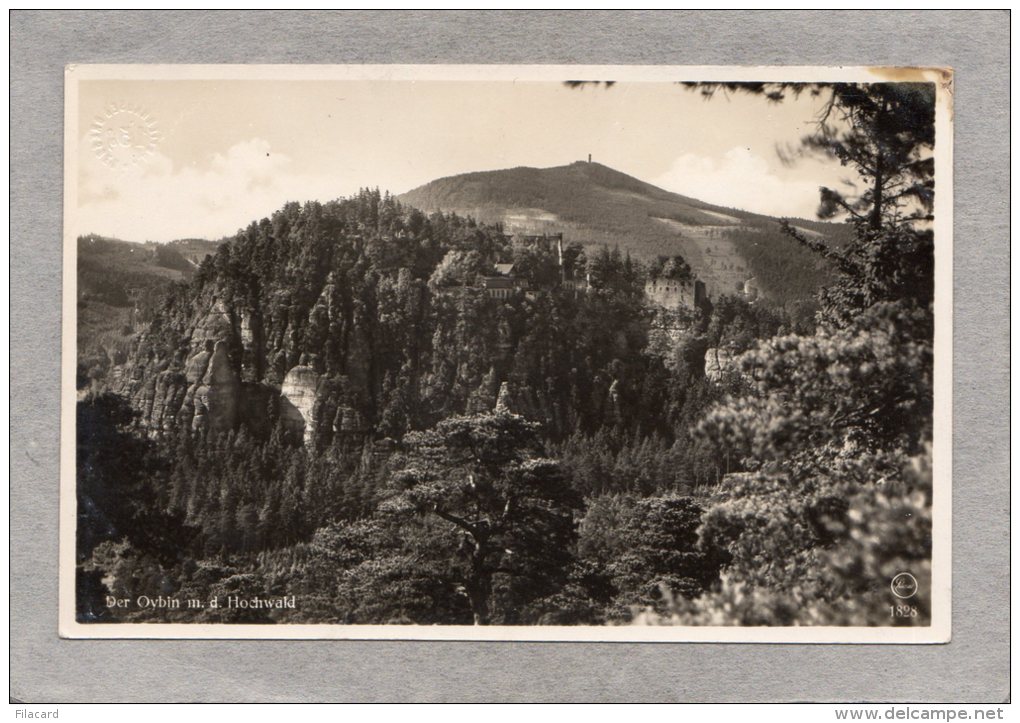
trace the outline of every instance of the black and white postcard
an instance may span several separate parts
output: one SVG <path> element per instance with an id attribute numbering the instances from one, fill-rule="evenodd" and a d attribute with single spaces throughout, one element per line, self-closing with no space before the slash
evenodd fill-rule
<path id="1" fill-rule="evenodd" d="M 952 294 L 952 73 L 943 69 L 762 67 L 77 65 L 66 68 L 60 633 L 71 638 L 385 638 L 389 639 L 933 643 L 950 638 Z"/>

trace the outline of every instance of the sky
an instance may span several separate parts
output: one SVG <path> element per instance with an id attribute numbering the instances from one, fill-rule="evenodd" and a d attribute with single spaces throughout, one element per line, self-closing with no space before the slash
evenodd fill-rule
<path id="1" fill-rule="evenodd" d="M 288 201 L 331 200 L 370 187 L 398 194 L 438 178 L 462 173 L 522 166 L 553 167 L 592 157 L 598 162 L 665 189 L 712 203 L 771 215 L 814 218 L 820 186 L 839 186 L 852 175 L 833 160 L 810 157 L 784 162 L 779 149 L 791 148 L 812 129 L 820 101 L 806 96 L 774 104 L 755 96 L 718 94 L 711 101 L 670 82 L 621 82 L 609 87 L 571 89 L 558 82 L 351 80 L 184 80 L 124 81 L 94 80 L 79 83 L 76 231 L 136 241 L 167 241 L 179 238 L 222 238 L 275 211 Z"/>

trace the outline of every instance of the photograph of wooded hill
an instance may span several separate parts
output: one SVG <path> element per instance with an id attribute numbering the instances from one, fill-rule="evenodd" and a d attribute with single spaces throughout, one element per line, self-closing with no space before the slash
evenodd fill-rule
<path id="1" fill-rule="evenodd" d="M 324 82 L 212 81 L 95 81 L 82 84 L 77 212 L 76 616 L 79 623 L 433 625 L 925 626 L 931 624 L 935 84 L 931 83 Z M 125 117 L 143 123 L 142 153 L 116 154 Z"/>

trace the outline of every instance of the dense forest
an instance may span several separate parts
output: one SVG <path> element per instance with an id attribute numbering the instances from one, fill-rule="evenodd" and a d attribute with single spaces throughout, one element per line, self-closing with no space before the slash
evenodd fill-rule
<path id="1" fill-rule="evenodd" d="M 931 233 L 917 209 L 930 211 L 933 182 L 924 158 L 935 142 L 915 116 L 930 117 L 931 94 L 922 86 L 826 86 L 853 131 L 829 137 L 867 182 L 877 154 L 885 165 L 871 198 L 826 197 L 849 212 L 855 233 L 844 244 L 826 245 L 789 226 L 786 241 L 819 258 L 832 280 L 805 309 L 718 295 L 702 308 L 669 310 L 647 303 L 643 289 L 647 278 L 690 278 L 691 266 L 676 256 L 643 261 L 610 246 L 566 248 L 571 277 L 588 279 L 583 289 L 567 282 L 557 249 L 454 214 L 421 212 L 373 189 L 330 203 L 290 204 L 227 240 L 189 276 L 142 300 L 122 363 L 97 371 L 80 358 L 78 418 L 78 619 L 83 622 L 526 624 L 927 624 L 930 618 L 932 352 Z M 478 282 L 498 264 L 512 264 L 523 283 L 509 297 L 496 299 Z M 902 616 L 890 611 L 889 579 L 904 569 L 914 573 L 920 588 Z M 279 605 L 236 605 L 236 601 L 278 600 Z M 200 601 L 193 607 L 137 601 Z M 707 372 L 706 358 L 730 360 Z"/>

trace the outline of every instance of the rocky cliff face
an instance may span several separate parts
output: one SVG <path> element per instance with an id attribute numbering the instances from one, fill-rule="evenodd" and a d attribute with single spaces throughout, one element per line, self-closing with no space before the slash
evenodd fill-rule
<path id="1" fill-rule="evenodd" d="M 240 383 L 228 357 L 226 341 L 220 340 L 215 343 L 213 353 L 209 355 L 205 373 L 200 380 L 188 390 L 194 412 L 192 428 L 197 430 L 206 429 L 215 433 L 222 433 L 232 430 L 236 424 L 240 393 Z"/>
<path id="2" fill-rule="evenodd" d="M 729 349 L 712 347 L 706 351 L 704 359 L 705 363 L 704 374 L 707 379 L 714 382 L 720 382 L 725 376 L 737 374 L 747 383 L 756 384 L 757 369 L 744 370 L 742 361 L 743 353 L 735 352 Z"/>
<path id="3" fill-rule="evenodd" d="M 320 375 L 310 366 L 297 366 L 290 370 L 285 377 L 281 390 L 280 405 L 280 414 L 285 426 L 291 433 L 304 439 L 306 444 L 310 444 L 315 434 L 318 424 L 315 406 L 320 379 Z"/>
<path id="4" fill-rule="evenodd" d="M 142 330 L 130 355 L 112 376 L 115 381 L 114 390 L 128 397 L 139 412 L 139 424 L 153 434 L 168 433 L 181 428 L 202 432 L 222 433 L 235 428 L 240 418 L 253 410 L 257 420 L 259 405 L 264 410 L 268 399 L 266 386 L 253 371 L 250 360 L 262 351 L 256 347 L 261 343 L 257 325 L 252 323 L 251 316 L 239 314 L 220 298 L 213 298 L 194 317 L 173 354 L 159 351 L 160 347 L 151 338 L 152 330 Z"/>
<path id="5" fill-rule="evenodd" d="M 729 350 L 724 348 L 712 347 L 706 351 L 704 360 L 705 364 L 704 371 L 705 377 L 711 381 L 719 381 L 725 374 L 739 371 L 739 366 L 736 360 L 736 356 Z"/>
<path id="6" fill-rule="evenodd" d="M 110 376 L 117 380 L 114 390 L 128 397 L 139 412 L 139 424 L 151 434 L 169 433 L 182 428 L 198 433 L 222 433 L 235 429 L 242 420 L 251 428 L 268 422 L 268 409 L 277 407 L 286 432 L 310 445 L 328 444 L 338 435 L 353 441 L 361 439 L 369 427 L 349 388 L 364 383 L 358 353 L 349 354 L 348 375 L 323 374 L 314 354 L 300 354 L 297 345 L 303 333 L 321 336 L 320 345 L 327 344 L 330 324 L 335 328 L 345 314 L 335 301 L 340 295 L 333 280 L 329 278 L 311 308 L 302 313 L 286 292 L 276 291 L 268 305 L 275 312 L 264 319 L 263 310 L 228 301 L 218 290 L 194 301 L 191 308 L 184 307 L 174 326 L 141 330 L 129 358 Z M 177 350 L 167 353 L 167 338 Z"/>
<path id="7" fill-rule="evenodd" d="M 140 410 L 143 421 L 150 428 L 157 431 L 167 431 L 173 428 L 175 415 L 180 410 L 187 393 L 187 383 L 183 376 L 177 371 L 164 368 L 149 377 L 134 381 L 136 390 L 132 398 L 135 407 Z"/>
<path id="8" fill-rule="evenodd" d="M 329 378 L 319 374 L 310 366 L 300 365 L 288 371 L 280 392 L 280 415 L 285 427 L 290 434 L 303 439 L 305 446 L 320 448 L 337 439 L 343 444 L 350 442 L 358 445 L 371 430 L 364 417 L 353 404 L 349 390 L 349 382 L 345 377 Z"/>
<path id="9" fill-rule="evenodd" d="M 229 307 L 226 302 L 216 297 L 207 312 L 199 317 L 190 335 L 190 351 L 195 354 L 210 350 L 210 344 L 214 347 L 217 342 L 224 341 L 230 341 L 239 336 L 239 330 L 236 326 Z"/>

